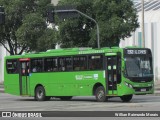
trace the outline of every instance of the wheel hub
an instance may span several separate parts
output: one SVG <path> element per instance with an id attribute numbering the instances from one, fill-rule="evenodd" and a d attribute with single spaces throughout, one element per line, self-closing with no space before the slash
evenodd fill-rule
<path id="1" fill-rule="evenodd" d="M 43 96 L 43 91 L 41 90 L 39 90 L 37 96 L 38 98 L 42 98 Z"/>
<path id="2" fill-rule="evenodd" d="M 104 92 L 103 91 L 99 91 L 98 96 L 99 99 L 102 99 L 104 95 Z"/>

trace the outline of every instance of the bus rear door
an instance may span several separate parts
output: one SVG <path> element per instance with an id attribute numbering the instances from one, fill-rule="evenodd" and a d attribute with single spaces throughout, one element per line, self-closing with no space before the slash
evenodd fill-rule
<path id="1" fill-rule="evenodd" d="M 20 90 L 20 95 L 28 95 L 29 93 L 28 94 L 29 90 L 29 69 L 30 71 L 29 67 L 30 65 L 29 64 L 30 60 L 31 59 L 27 58 L 22 59 L 24 58 L 20 59 L 19 60 L 19 68 L 20 66 L 19 76 Z"/>

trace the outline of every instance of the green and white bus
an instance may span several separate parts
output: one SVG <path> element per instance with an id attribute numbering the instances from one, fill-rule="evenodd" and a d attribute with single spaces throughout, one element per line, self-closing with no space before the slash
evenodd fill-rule
<path id="1" fill-rule="evenodd" d="M 5 92 L 10 94 L 22 96 L 30 96 L 35 97 L 36 101 L 41 101 L 48 100 L 52 97 L 59 98 L 63 100 L 70 100 L 74 96 L 94 96 L 98 102 L 104 102 L 107 98 L 114 97 L 120 97 L 123 102 L 129 102 L 134 94 L 139 95 L 152 94 L 154 91 L 153 68 L 152 63 L 152 57 L 151 50 L 146 48 L 135 48 L 129 47 L 123 48 L 113 47 L 111 48 L 103 48 L 99 49 L 85 48 L 73 48 L 63 49 L 49 50 L 45 52 L 35 53 L 27 53 L 23 55 L 19 55 L 9 56 L 5 57 L 4 78 L 4 82 Z"/>

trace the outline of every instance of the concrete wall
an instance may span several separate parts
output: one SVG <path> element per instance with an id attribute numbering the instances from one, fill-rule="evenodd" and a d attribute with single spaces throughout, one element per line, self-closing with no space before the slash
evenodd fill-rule
<path id="1" fill-rule="evenodd" d="M 144 0 L 145 4 L 144 5 L 144 19 L 145 27 L 144 25 L 145 33 L 145 47 L 150 48 L 152 51 L 153 58 L 153 62 L 154 70 L 155 80 L 160 80 L 160 52 L 159 54 L 160 49 L 159 45 L 160 45 L 160 10 L 160 0 Z M 138 21 L 140 25 L 140 28 L 136 29 L 136 30 L 132 35 L 130 38 L 127 38 L 123 41 L 121 41 L 120 46 L 122 47 L 134 45 L 141 47 L 141 39 L 142 39 L 140 35 L 141 35 L 141 31 L 142 13 L 141 4 L 141 0 L 133 0 L 135 3 L 135 8 L 137 9 L 138 13 L 137 12 L 138 17 Z"/>
<path id="2" fill-rule="evenodd" d="M 145 46 L 146 48 L 150 48 L 152 50 L 153 62 L 154 70 L 155 80 L 160 80 L 160 54 L 159 50 L 160 52 L 160 46 L 159 48 L 160 42 L 160 22 L 148 22 L 150 23 L 145 23 Z M 141 36 L 137 35 L 141 33 L 141 28 L 138 28 L 133 34 L 132 32 L 132 36 L 129 38 L 124 39 L 126 40 L 121 40 L 120 45 L 120 47 L 131 46 L 135 46 L 133 45 L 141 47 L 140 42 L 140 37 Z"/>
<path id="3" fill-rule="evenodd" d="M 6 50 L 5 50 L 3 46 L 0 46 L 0 82 L 1 84 L 4 80 L 4 57 L 8 54 Z"/>
<path id="4" fill-rule="evenodd" d="M 51 3 L 55 5 L 57 5 L 57 4 L 59 0 L 52 0 Z"/>

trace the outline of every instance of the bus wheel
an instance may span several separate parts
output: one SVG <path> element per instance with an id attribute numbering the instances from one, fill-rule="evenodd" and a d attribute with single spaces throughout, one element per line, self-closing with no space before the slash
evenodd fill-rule
<path id="1" fill-rule="evenodd" d="M 43 101 L 47 100 L 47 97 L 45 95 L 45 90 L 43 86 L 39 86 L 36 88 L 35 95 L 35 99 L 38 101 Z M 48 101 L 50 98 L 51 97 L 48 97 Z"/>
<path id="2" fill-rule="evenodd" d="M 59 97 L 60 99 L 65 101 L 66 99 L 67 101 L 72 99 L 72 96 L 65 96 L 63 97 Z"/>
<path id="3" fill-rule="evenodd" d="M 99 88 L 98 86 L 95 92 L 95 95 L 97 102 L 102 102 L 106 101 L 106 97 L 105 90 L 103 86 L 99 86 Z"/>
<path id="4" fill-rule="evenodd" d="M 123 102 L 128 102 L 132 99 L 133 95 L 124 95 L 120 97 Z"/>

